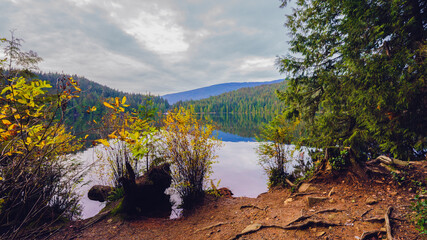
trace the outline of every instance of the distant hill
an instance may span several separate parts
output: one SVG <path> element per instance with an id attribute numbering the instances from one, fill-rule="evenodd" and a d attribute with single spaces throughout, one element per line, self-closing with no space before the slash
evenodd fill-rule
<path id="1" fill-rule="evenodd" d="M 242 88 L 204 99 L 199 100 L 181 101 L 176 103 L 171 107 L 176 107 L 181 106 L 185 108 L 192 106 L 196 112 L 211 119 L 217 125 L 218 129 L 226 133 L 230 133 L 244 137 L 250 138 L 259 133 L 259 130 L 262 125 L 271 121 L 276 116 L 282 112 L 285 108 L 284 102 L 279 100 L 276 94 L 276 90 L 284 91 L 287 86 L 287 82 L 282 80 L 281 82 L 253 87 Z"/>
<path id="2" fill-rule="evenodd" d="M 271 84 L 278 83 L 283 81 L 283 79 L 278 80 L 263 82 L 236 82 L 219 84 L 201 88 L 196 89 L 177 93 L 169 94 L 161 96 L 169 102 L 169 104 L 174 104 L 180 101 L 197 100 L 219 95 L 228 92 L 243 88 L 252 87 Z"/>

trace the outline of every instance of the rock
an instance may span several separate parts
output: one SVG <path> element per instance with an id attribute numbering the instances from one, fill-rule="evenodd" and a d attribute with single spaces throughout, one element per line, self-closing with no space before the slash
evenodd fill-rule
<path id="1" fill-rule="evenodd" d="M 219 188 L 218 191 L 221 196 L 228 197 L 232 197 L 233 194 L 231 190 L 227 188 L 223 187 L 221 188 Z"/>
<path id="2" fill-rule="evenodd" d="M 314 197 L 308 196 L 307 199 L 307 203 L 309 207 L 311 207 L 318 203 L 329 199 L 330 198 L 324 197 Z"/>
<path id="3" fill-rule="evenodd" d="M 298 188 L 298 192 L 304 192 L 308 190 L 311 185 L 312 184 L 306 183 L 302 183 L 300 187 Z"/>
<path id="4" fill-rule="evenodd" d="M 253 223 L 255 224 L 248 225 L 241 233 L 241 234 L 245 234 L 251 232 L 253 232 L 259 230 L 262 226 L 262 225 L 258 223 Z"/>
<path id="5" fill-rule="evenodd" d="M 104 202 L 109 195 L 113 189 L 113 187 L 109 186 L 99 185 L 95 185 L 89 190 L 88 194 L 88 198 L 91 200 L 102 202 Z"/>
<path id="6" fill-rule="evenodd" d="M 293 201 L 293 198 L 289 198 L 285 200 L 284 203 L 285 205 L 288 204 Z"/>
<path id="7" fill-rule="evenodd" d="M 371 197 L 368 197 L 366 200 L 366 204 L 371 205 L 376 204 L 378 202 L 375 198 Z"/>

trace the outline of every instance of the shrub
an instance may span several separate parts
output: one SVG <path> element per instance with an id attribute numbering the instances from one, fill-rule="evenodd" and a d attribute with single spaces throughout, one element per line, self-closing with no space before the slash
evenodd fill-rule
<path id="1" fill-rule="evenodd" d="M 172 175 L 174 184 L 183 202 L 182 206 L 186 209 L 190 208 L 196 203 L 202 199 L 204 193 L 203 188 L 204 182 L 209 175 L 213 161 L 216 157 L 215 152 L 216 148 L 220 146 L 220 142 L 211 136 L 213 131 L 213 126 L 210 124 L 203 125 L 202 121 L 197 119 L 193 110 L 181 108 L 168 112 L 164 121 L 163 137 L 165 148 L 165 154 L 167 158 L 172 164 Z"/>
<path id="2" fill-rule="evenodd" d="M 77 96 L 80 90 L 73 79 L 60 79 L 57 94 L 48 94 L 46 90 L 52 87 L 46 82 L 39 80 L 30 80 L 20 77 L 10 79 L 8 84 L 3 87 L 1 92 L 0 115 L 0 153 L 0 200 L 0 236 L 7 238 L 27 238 L 32 235 L 42 234 L 52 223 L 61 218 L 72 219 L 78 212 L 78 196 L 73 193 L 73 188 L 81 178 L 79 164 L 65 155 L 77 151 L 81 146 L 79 140 L 65 129 L 62 117 L 69 100 Z M 37 226 L 37 230 L 30 228 Z"/>

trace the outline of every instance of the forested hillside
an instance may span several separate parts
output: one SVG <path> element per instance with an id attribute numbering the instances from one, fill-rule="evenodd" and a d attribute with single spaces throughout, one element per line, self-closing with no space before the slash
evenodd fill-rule
<path id="1" fill-rule="evenodd" d="M 193 106 L 195 111 L 203 116 L 213 121 L 219 130 L 245 137 L 251 138 L 260 133 L 260 128 L 265 124 L 269 122 L 276 116 L 283 111 L 285 106 L 283 102 L 279 100 L 276 94 L 276 90 L 285 90 L 286 86 L 286 82 L 277 83 L 248 88 L 243 88 L 205 99 L 194 101 L 178 102 L 171 107 L 182 106 L 186 108 Z"/>
<path id="2" fill-rule="evenodd" d="M 191 105 L 193 106 L 196 112 L 203 113 L 234 113 L 257 114 L 272 114 L 276 115 L 284 109 L 284 104 L 276 96 L 276 90 L 284 90 L 286 87 L 286 82 L 277 83 L 268 85 L 264 85 L 250 88 L 243 88 L 216 96 L 213 96 L 209 98 L 196 101 L 177 102 L 174 106 L 180 106 L 187 107 Z"/>
<path id="3" fill-rule="evenodd" d="M 235 82 L 218 84 L 210 86 L 177 93 L 169 94 L 162 96 L 164 98 L 171 104 L 174 104 L 180 101 L 200 100 L 201 99 L 208 98 L 212 96 L 216 96 L 224 93 L 236 90 L 243 88 L 247 88 L 265 85 L 271 84 L 278 83 L 283 81 L 283 79 L 278 79 L 278 80 L 263 82 Z"/>
<path id="4" fill-rule="evenodd" d="M 110 88 L 89 80 L 83 77 L 72 75 L 73 79 L 77 81 L 81 90 L 80 97 L 74 99 L 68 104 L 65 118 L 67 126 L 73 127 L 73 132 L 78 133 L 86 132 L 90 128 L 90 124 L 94 121 L 99 122 L 105 114 L 107 110 L 103 103 L 104 99 L 126 96 L 129 109 L 133 108 L 137 109 L 139 105 L 145 105 L 148 97 L 153 101 L 153 107 L 159 108 L 157 109 L 163 112 L 170 107 L 169 106 L 168 102 L 162 98 L 157 96 L 152 96 L 140 94 L 127 93 Z M 64 78 L 71 77 L 56 73 L 38 73 L 37 75 L 39 79 L 49 81 L 53 87 L 52 89 L 56 89 L 57 82 Z M 96 111 L 89 113 L 86 111 L 91 107 L 96 107 Z"/>

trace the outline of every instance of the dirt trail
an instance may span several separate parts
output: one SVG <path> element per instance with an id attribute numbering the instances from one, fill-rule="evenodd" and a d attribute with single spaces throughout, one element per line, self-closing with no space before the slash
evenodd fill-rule
<path id="1" fill-rule="evenodd" d="M 96 223 L 82 230 L 82 226 L 87 225 L 89 220 L 74 222 L 55 234 L 51 239 L 222 239 L 361 239 L 363 233 L 371 231 L 386 231 L 384 220 L 385 213 L 389 207 L 393 207 L 390 216 L 391 227 L 393 239 L 427 239 L 425 235 L 420 235 L 410 220 L 411 204 L 415 195 L 407 188 L 399 187 L 391 181 L 382 179 L 364 183 L 356 182 L 350 178 L 343 178 L 304 185 L 305 191 L 300 193 L 293 194 L 287 189 L 275 189 L 256 198 L 233 197 L 222 197 L 217 199 L 211 196 L 207 197 L 204 204 L 185 217 L 174 220 L 155 218 L 142 218 L 130 221 L 125 221 L 117 217 L 106 216 Z M 307 198 L 320 201 L 309 206 Z M 302 226 L 295 229 L 284 229 L 290 226 Z M 378 236 L 386 238 L 386 233 L 382 232 Z M 364 238 L 367 239 L 382 239 L 376 237 Z M 315 197 L 325 198 L 319 200 Z M 244 230 L 248 232 L 242 234 Z"/>

